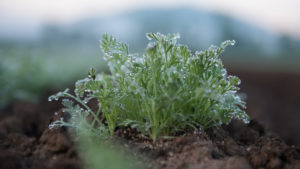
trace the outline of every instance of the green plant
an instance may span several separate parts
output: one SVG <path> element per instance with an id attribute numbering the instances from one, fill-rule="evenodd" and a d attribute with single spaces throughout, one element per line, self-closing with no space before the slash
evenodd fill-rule
<path id="1" fill-rule="evenodd" d="M 90 120 L 89 125 L 91 130 L 101 135 L 108 132 L 112 134 L 117 126 L 129 126 L 136 129 L 143 134 L 149 136 L 154 140 L 160 137 L 169 136 L 177 132 L 185 130 L 189 128 L 201 128 L 205 129 L 214 126 L 218 126 L 224 123 L 228 124 L 232 118 L 238 118 L 248 123 L 248 115 L 241 109 L 245 108 L 245 104 L 236 93 L 239 89 L 240 80 L 234 76 L 228 76 L 226 71 L 219 56 L 228 45 L 234 45 L 235 41 L 225 41 L 219 47 L 211 46 L 208 50 L 192 53 L 186 46 L 177 44 L 178 34 L 169 34 L 166 36 L 159 33 L 150 33 L 146 35 L 150 42 L 145 52 L 142 56 L 130 54 L 127 45 L 118 41 L 113 37 L 105 34 L 101 43 L 101 47 L 104 53 L 104 57 L 107 61 L 110 69 L 111 75 L 100 74 L 96 76 L 94 69 L 90 70 L 88 78 L 78 81 L 75 85 L 75 95 L 69 94 L 68 90 L 49 97 L 49 100 L 65 97 L 73 99 L 76 103 L 68 99 L 64 99 L 63 104 L 67 108 L 63 109 L 71 114 L 71 119 L 67 122 L 60 120 L 55 122 L 50 126 L 69 126 L 80 130 L 79 123 Z M 92 99 L 97 99 L 99 104 L 99 108 L 97 112 L 93 112 L 86 104 Z"/>
<path id="2" fill-rule="evenodd" d="M 133 169 L 142 168 L 147 169 L 146 165 L 140 162 L 141 160 L 133 155 L 128 153 L 129 150 L 124 150 L 124 148 L 117 144 L 107 140 L 103 140 L 103 138 L 98 138 L 93 136 L 93 133 L 88 130 L 84 130 L 78 135 L 76 143 L 76 147 L 78 148 L 78 152 L 84 164 L 84 168 L 93 169 Z"/>

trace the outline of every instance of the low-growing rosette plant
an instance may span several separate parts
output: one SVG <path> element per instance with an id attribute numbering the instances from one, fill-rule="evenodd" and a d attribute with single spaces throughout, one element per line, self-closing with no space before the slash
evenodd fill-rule
<path id="1" fill-rule="evenodd" d="M 108 63 L 111 74 L 96 74 L 94 69 L 90 70 L 87 78 L 77 81 L 75 85 L 74 95 L 70 94 L 68 89 L 55 95 L 49 97 L 49 100 L 63 98 L 62 103 L 64 106 L 63 111 L 70 113 L 71 117 L 66 121 L 63 119 L 56 121 L 50 125 L 51 128 L 57 126 L 67 126 L 75 129 L 75 131 L 82 131 L 87 130 L 96 135 L 105 137 L 113 134 L 117 127 L 130 127 L 135 129 L 144 135 L 154 139 L 171 136 L 179 132 L 183 132 L 190 129 L 206 129 L 210 127 L 227 124 L 234 118 L 242 120 L 246 123 L 248 122 L 248 117 L 244 110 L 246 105 L 237 94 L 238 88 L 240 81 L 238 77 L 228 75 L 219 57 L 228 45 L 234 45 L 235 41 L 226 41 L 221 44 L 220 47 L 212 46 L 206 50 L 192 53 L 187 46 L 176 43 L 180 35 L 172 34 L 165 35 L 158 33 L 150 33 L 146 36 L 150 41 L 143 55 L 129 54 L 128 45 L 118 41 L 114 37 L 104 34 L 101 44 L 105 59 Z M 93 112 L 87 104 L 91 99 L 97 99 L 98 103 L 98 110 Z"/>

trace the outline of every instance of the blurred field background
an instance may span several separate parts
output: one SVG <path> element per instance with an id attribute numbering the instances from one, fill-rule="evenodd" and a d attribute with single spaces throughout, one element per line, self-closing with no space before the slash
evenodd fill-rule
<path id="1" fill-rule="evenodd" d="M 146 32 L 180 33 L 181 37 L 180 43 L 188 45 L 192 51 L 207 49 L 211 44 L 218 45 L 224 40 L 233 39 L 237 42 L 235 46 L 228 49 L 222 57 L 226 67 L 231 74 L 239 76 L 242 80 L 241 91 L 247 95 L 248 113 L 253 119 L 257 119 L 271 130 L 278 134 L 290 144 L 300 145 L 300 31 L 300 1 L 292 0 L 259 0 L 247 1 L 229 0 L 225 1 L 207 0 L 198 1 L 194 0 L 139 1 L 135 0 L 86 1 L 80 0 L 74 2 L 70 0 L 55 1 L 15 0 L 1 0 L 0 5 L 0 107 L 4 108 L 19 100 L 38 102 L 41 97 L 51 92 L 72 86 L 77 79 L 86 77 L 88 69 L 93 66 L 98 72 L 108 71 L 98 44 L 102 34 L 106 32 L 129 44 L 132 52 L 142 53 L 148 42 L 145 36 Z"/>

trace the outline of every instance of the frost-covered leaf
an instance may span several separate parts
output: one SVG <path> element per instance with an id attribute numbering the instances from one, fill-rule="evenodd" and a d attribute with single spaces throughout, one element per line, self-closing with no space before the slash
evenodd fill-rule
<path id="1" fill-rule="evenodd" d="M 75 96 L 71 95 L 66 91 L 51 97 L 51 99 L 57 99 L 61 97 L 68 97 L 76 101 L 76 103 L 70 100 L 64 100 L 64 110 L 71 113 L 71 118 L 68 124 L 80 128 L 82 121 L 78 120 L 77 117 L 90 124 L 89 129 L 95 131 L 95 133 L 108 131 L 113 134 L 115 127 L 129 126 L 136 129 L 143 134 L 149 136 L 154 140 L 160 137 L 167 137 L 179 131 L 183 131 L 188 128 L 196 129 L 201 128 L 205 129 L 210 127 L 228 123 L 234 118 L 240 119 L 247 123 L 250 120 L 244 110 L 245 104 L 237 93 L 240 82 L 239 78 L 232 76 L 228 76 L 226 71 L 219 56 L 224 51 L 227 46 L 234 45 L 235 41 L 226 41 L 221 43 L 220 47 L 212 46 L 206 50 L 193 53 L 189 50 L 187 46 L 177 44 L 177 40 L 180 38 L 179 34 L 171 34 L 165 35 L 158 33 L 149 33 L 145 35 L 150 41 L 146 49 L 145 54 L 139 55 L 129 53 L 128 45 L 118 41 L 113 36 L 104 35 L 101 44 L 105 59 L 110 67 L 111 74 L 107 75 L 97 75 L 93 68 L 90 70 L 87 78 L 78 81 L 75 85 Z M 97 112 L 92 112 L 86 103 L 94 98 L 98 99 L 99 107 Z M 92 116 L 92 121 L 86 120 Z M 66 124 L 62 120 L 60 124 Z"/>
<path id="2" fill-rule="evenodd" d="M 61 98 L 64 97 L 68 96 L 66 95 L 69 91 L 68 87 L 67 89 L 66 89 L 62 92 L 58 92 L 57 94 L 53 95 L 48 98 L 48 101 L 51 101 L 56 100 L 56 101 Z"/>

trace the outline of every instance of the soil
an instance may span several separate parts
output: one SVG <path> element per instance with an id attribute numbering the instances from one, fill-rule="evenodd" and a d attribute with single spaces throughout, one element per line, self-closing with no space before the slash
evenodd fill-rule
<path id="1" fill-rule="evenodd" d="M 228 74 L 236 75 L 241 79 L 242 83 L 240 87 L 241 88 L 241 92 L 247 94 L 247 112 L 251 117 L 251 118 L 256 120 L 263 124 L 263 126 L 269 130 L 274 132 L 280 136 L 280 138 L 284 139 L 287 144 L 300 146 L 300 112 L 299 114 L 300 106 L 299 102 L 300 90 L 300 73 L 282 72 L 253 72 L 254 69 L 250 71 L 244 70 L 230 70 Z"/>
<path id="2" fill-rule="evenodd" d="M 154 143 L 148 139 L 129 129 L 118 130 L 114 139 L 121 140 L 118 142 L 130 147 L 133 151 L 143 156 L 146 165 L 156 169 L 183 169 L 187 168 L 202 169 L 216 168 L 225 169 L 241 169 L 262 168 L 275 169 L 279 168 L 290 169 L 295 169 L 300 168 L 300 147 L 289 146 L 282 140 L 276 136 L 265 131 L 264 127 L 254 121 L 247 125 L 239 121 L 235 120 L 227 126 L 212 128 L 206 131 L 197 131 L 191 132 L 185 135 L 170 139 L 159 140 Z M 44 103 L 36 104 L 19 102 L 1 112 L 0 129 L 0 168 L 3 169 L 60 169 L 71 169 L 82 168 L 82 164 L 80 161 L 73 142 L 65 128 L 55 129 L 48 129 L 48 124 L 55 119 L 60 118 L 61 114 L 55 115 L 52 113 L 60 109 L 59 105 L 52 103 Z"/>
<path id="3" fill-rule="evenodd" d="M 297 99 L 295 93 L 300 93 L 297 87 L 300 83 L 299 76 L 291 78 L 277 76 L 272 79 L 270 74 L 266 74 L 264 80 L 260 81 L 254 80 L 260 74 L 254 75 L 244 72 L 237 74 L 245 82 L 242 89 L 249 94 L 248 101 L 248 112 L 252 118 L 257 119 L 251 121 L 248 125 L 236 120 L 232 121 L 228 126 L 224 126 L 212 128 L 206 131 L 199 131 L 189 132 L 184 136 L 178 136 L 175 138 L 159 140 L 154 143 L 150 140 L 140 135 L 135 131 L 128 129 L 118 129 L 114 138 L 125 147 L 129 147 L 133 154 L 138 154 L 142 156 L 144 161 L 144 168 L 149 167 L 156 169 L 186 169 L 190 168 L 199 169 L 261 169 L 265 168 L 270 169 L 300 169 L 300 148 L 292 144 L 299 144 L 299 120 L 298 116 L 299 104 L 293 104 Z M 54 112 L 60 112 L 61 107 L 58 101 L 49 103 L 45 97 L 40 103 L 16 102 L 5 109 L 0 111 L 0 169 L 76 169 L 83 168 L 80 158 L 74 146 L 74 143 L 69 135 L 67 129 L 63 128 L 50 130 L 48 126 L 53 120 L 60 118 L 61 114 L 54 115 Z M 287 85 L 292 81 L 295 87 Z M 274 132 L 281 134 L 280 139 Z M 293 133 L 289 135 L 283 135 L 286 133 Z M 286 113 L 281 115 L 279 111 Z"/>
<path id="4" fill-rule="evenodd" d="M 59 105 L 54 103 L 51 104 L 46 102 L 37 104 L 22 102 L 18 102 L 0 112 L 0 169 L 68 169 L 75 169 L 80 168 L 80 164 L 78 161 L 78 157 L 73 145 L 74 145 L 65 129 L 48 130 L 48 127 L 54 112 L 60 109 Z"/>
<path id="5" fill-rule="evenodd" d="M 253 168 L 262 169 L 260 168 L 277 169 L 281 168 L 288 169 L 296 169 L 300 168 L 300 148 L 298 147 L 286 145 L 283 140 L 272 134 L 266 132 L 263 126 L 262 126 L 255 121 L 252 121 L 247 125 L 242 122 L 234 119 L 228 126 L 224 126 L 212 128 L 205 131 L 195 131 L 184 136 L 179 136 L 172 139 L 159 140 L 154 143 L 133 131 L 129 129 L 117 131 L 117 135 L 120 139 L 124 139 L 125 145 L 130 145 L 131 150 L 133 149 L 148 158 L 149 165 L 156 169 L 234 169 L 249 169 Z"/>

